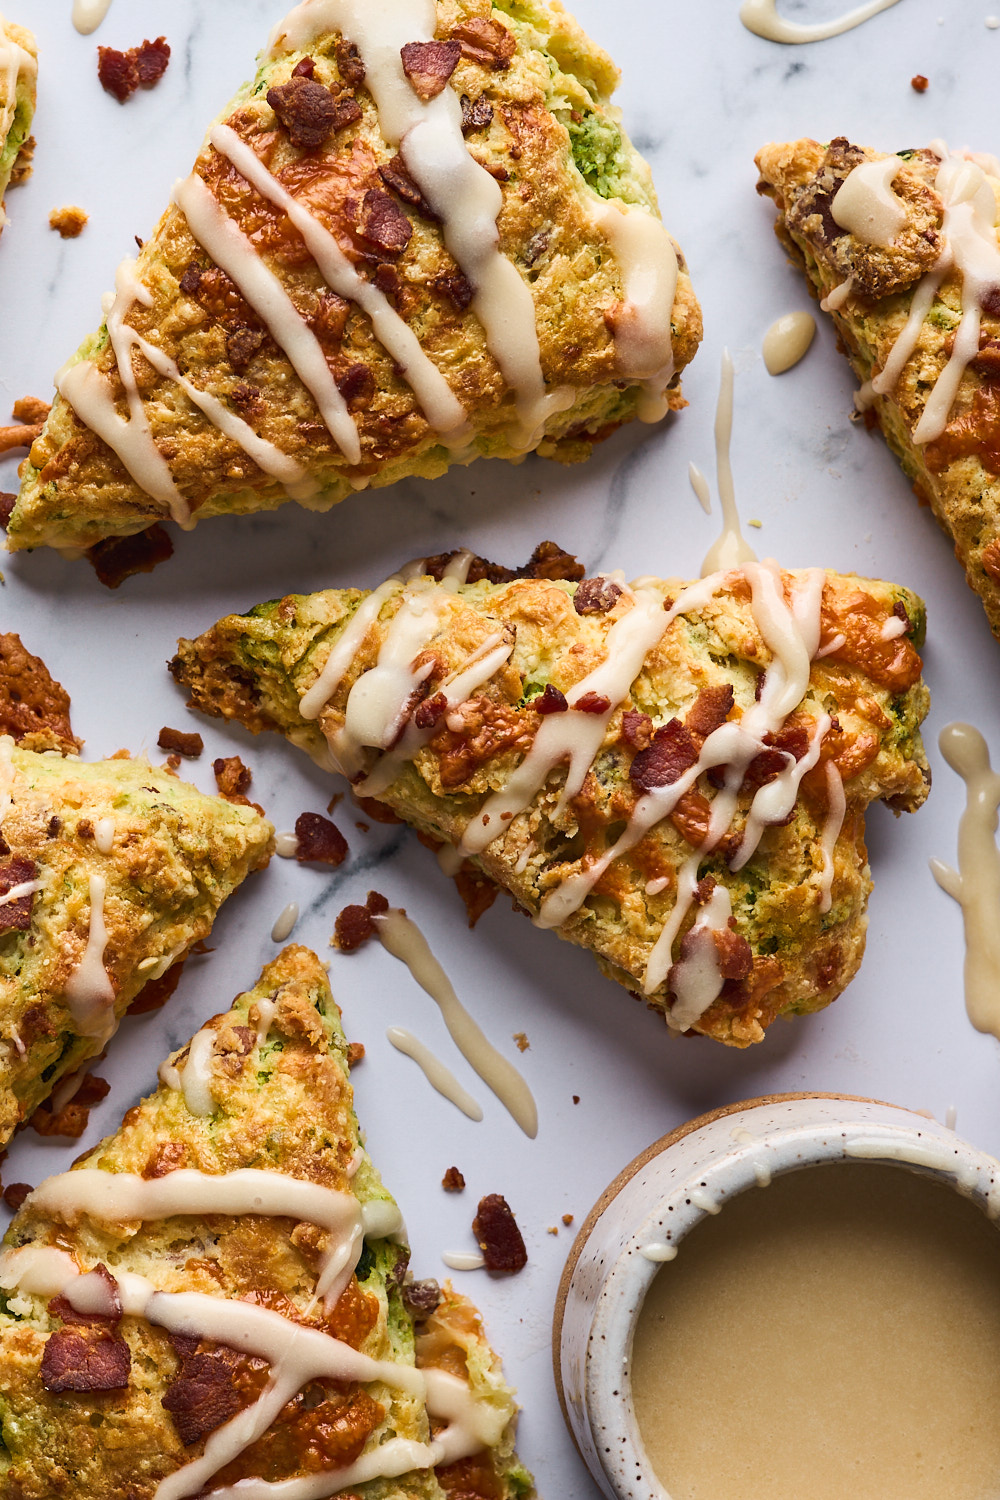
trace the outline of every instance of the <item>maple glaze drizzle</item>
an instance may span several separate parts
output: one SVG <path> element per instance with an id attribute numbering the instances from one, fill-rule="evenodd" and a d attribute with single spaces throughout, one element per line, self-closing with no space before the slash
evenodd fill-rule
<path id="1" fill-rule="evenodd" d="M 873 0 L 829 22 L 806 25 L 790 22 L 778 14 L 776 0 L 743 0 L 739 13 L 742 24 L 753 33 L 765 39 L 786 44 L 800 44 L 832 38 L 848 31 L 896 4 L 898 0 Z"/>

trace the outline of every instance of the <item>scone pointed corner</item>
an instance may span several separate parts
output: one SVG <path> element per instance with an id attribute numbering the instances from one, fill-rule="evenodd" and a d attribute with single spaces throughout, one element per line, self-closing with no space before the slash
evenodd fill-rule
<path id="1" fill-rule="evenodd" d="M 146 984 L 160 977 L 210 933 L 218 909 L 250 872 L 266 864 L 273 848 L 273 826 L 254 808 L 211 797 L 140 757 L 93 762 L 17 748 L 8 736 L 0 746 L 0 1145 L 51 1093 L 60 1079 L 100 1052 Z"/>
<path id="2" fill-rule="evenodd" d="M 660 219 L 649 168 L 630 143 L 611 100 L 616 69 L 559 4 L 437 3 L 429 36 L 427 6 L 364 7 L 339 2 L 299 6 L 275 29 L 253 83 L 245 86 L 213 125 L 193 169 L 136 260 L 121 263 L 107 320 L 59 374 L 59 395 L 24 467 L 21 490 L 8 527 L 8 546 L 88 549 L 106 538 L 131 536 L 168 517 L 186 528 L 211 515 L 272 509 L 292 498 L 321 511 L 359 490 L 410 476 L 434 477 L 477 456 L 516 458 L 529 451 L 574 462 L 625 421 L 655 421 L 684 403 L 679 380 L 701 337 L 701 317 L 683 256 Z"/>
<path id="3" fill-rule="evenodd" d="M 609 578 L 506 577 L 492 583 L 487 565 L 458 553 L 480 582 L 458 583 L 441 558 L 424 578 L 393 577 L 374 591 L 338 590 L 286 598 L 222 620 L 196 640 L 182 641 L 171 669 L 197 709 L 279 732 L 437 844 L 451 844 L 472 870 L 502 886 L 537 923 L 594 952 L 604 972 L 662 1014 L 674 1030 L 701 1032 L 738 1047 L 761 1040 L 774 1018 L 823 1008 L 842 992 L 862 961 L 870 880 L 863 839 L 865 809 L 877 799 L 899 812 L 921 806 L 931 779 L 919 731 L 930 701 L 920 673 L 925 606 L 913 592 L 894 584 L 814 569 L 795 573 L 757 562 L 694 582 L 645 578 L 629 588 Z M 404 640 L 414 659 L 405 672 L 392 665 Z"/>
<path id="4" fill-rule="evenodd" d="M 400 1215 L 364 1148 L 354 1111 L 343 1029 L 323 966 L 312 951 L 290 946 L 265 968 L 257 983 L 161 1066 L 159 1089 L 128 1112 L 121 1126 L 67 1172 L 40 1184 L 17 1212 L 0 1253 L 0 1377 L 4 1439 L 0 1481 L 18 1496 L 150 1500 L 161 1494 L 227 1496 L 274 1484 L 319 1499 L 388 1480 L 397 1500 L 434 1500 L 463 1475 L 469 1493 L 511 1500 L 534 1493 L 514 1450 L 515 1402 L 472 1303 L 427 1281 L 412 1289 Z"/>
<path id="5" fill-rule="evenodd" d="M 842 346 L 861 385 L 854 402 L 867 427 L 877 426 L 898 459 L 919 503 L 928 505 L 951 540 L 971 587 L 980 595 L 993 633 L 1000 637 L 1000 243 L 996 224 L 1000 187 L 1000 164 L 992 154 L 949 150 L 943 143 L 886 154 L 838 138 L 826 145 L 808 139 L 766 146 L 758 153 L 759 189 L 777 206 L 776 233 L 836 325 Z"/>

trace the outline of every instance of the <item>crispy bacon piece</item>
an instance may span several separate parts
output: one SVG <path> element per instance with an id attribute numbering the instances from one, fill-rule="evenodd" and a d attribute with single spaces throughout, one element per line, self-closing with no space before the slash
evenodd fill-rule
<path id="1" fill-rule="evenodd" d="M 440 217 L 426 201 L 418 186 L 406 169 L 401 158 L 398 154 L 379 167 L 379 174 L 385 184 L 422 215 L 433 222 L 439 222 Z"/>
<path id="2" fill-rule="evenodd" d="M 366 70 L 358 46 L 354 43 L 342 39 L 336 43 L 335 55 L 339 71 L 346 84 L 352 87 L 359 87 L 365 82 Z"/>
<path id="3" fill-rule="evenodd" d="M 592 691 L 588 691 L 575 701 L 574 707 L 577 711 L 598 716 L 607 712 L 611 706 L 610 700 L 606 696 L 598 694 Z"/>
<path id="4" fill-rule="evenodd" d="M 630 780 L 639 791 L 646 792 L 673 783 L 698 760 L 698 748 L 692 735 L 679 719 L 675 718 L 656 730 L 648 747 L 635 755 L 630 768 Z"/>
<path id="5" fill-rule="evenodd" d="M 17 495 L 12 492 L 0 492 L 0 526 L 6 531 L 17 500 Z"/>
<path id="6" fill-rule="evenodd" d="M 353 799 L 358 807 L 374 822 L 386 825 L 401 825 L 403 821 L 392 809 L 372 798 L 361 797 L 352 794 Z M 335 801 L 328 806 L 327 811 L 332 811 Z"/>
<path id="7" fill-rule="evenodd" d="M 347 856 L 348 846 L 345 838 L 330 820 L 319 814 L 307 812 L 297 818 L 294 829 L 298 842 L 296 858 L 299 862 L 318 862 L 338 867 Z"/>
<path id="8" fill-rule="evenodd" d="M 165 73 L 172 52 L 164 37 L 160 36 L 154 41 L 144 40 L 139 47 L 122 51 L 102 46 L 98 46 L 98 77 L 103 88 L 121 103 L 125 103 L 139 87 L 152 88 Z"/>
<path id="9" fill-rule="evenodd" d="M 46 1343 L 41 1362 L 40 1377 L 43 1387 L 51 1393 L 70 1391 L 82 1393 L 126 1389 L 129 1383 L 131 1361 L 129 1345 L 100 1321 L 65 1326 L 51 1334 Z"/>
<path id="10" fill-rule="evenodd" d="M 127 1009 L 130 1015 L 139 1015 L 149 1013 L 161 1008 L 177 989 L 184 967 L 185 959 L 180 959 L 172 964 L 159 978 L 148 980 Z"/>
<path id="11" fill-rule="evenodd" d="M 480 918 L 493 904 L 499 893 L 499 886 L 469 861 L 465 860 L 453 878 L 457 890 L 465 906 L 469 929 L 474 928 Z"/>
<path id="12" fill-rule="evenodd" d="M 28 1183 L 15 1183 L 10 1185 L 3 1191 L 3 1200 L 7 1207 L 14 1213 L 18 1212 L 26 1199 L 33 1189 Z"/>
<path id="13" fill-rule="evenodd" d="M 421 1280 L 411 1280 L 404 1282 L 402 1289 L 402 1298 L 406 1307 L 419 1321 L 434 1312 L 440 1304 L 442 1294 L 438 1282 L 431 1278 Z"/>
<path id="14" fill-rule="evenodd" d="M 606 577 L 585 578 L 578 586 L 574 595 L 574 606 L 576 613 L 582 616 L 590 614 L 603 614 L 612 609 L 623 591 L 619 585 Z"/>
<path id="15" fill-rule="evenodd" d="M 66 753 L 78 752 L 82 743 L 73 735 L 70 719 L 70 698 L 64 688 L 52 678 L 42 660 L 28 652 L 15 633 L 0 633 L 0 735 L 8 734 L 18 742 L 27 740 L 37 748 L 59 748 Z M 43 736 L 46 743 L 40 747 L 34 739 L 35 735 Z"/>
<path id="16" fill-rule="evenodd" d="M 267 1367 L 264 1361 L 246 1356 L 224 1345 L 201 1351 L 201 1341 L 174 1337 L 172 1341 L 180 1358 L 180 1371 L 168 1387 L 161 1403 L 170 1415 L 182 1443 L 188 1447 L 215 1430 L 234 1416 L 253 1399 L 253 1385 L 259 1382 Z"/>
<path id="17" fill-rule="evenodd" d="M 442 1180 L 442 1186 L 445 1191 L 451 1193 L 457 1193 L 463 1191 L 466 1185 L 464 1176 L 456 1166 L 450 1166 L 446 1170 Z"/>
<path id="18" fill-rule="evenodd" d="M 413 232 L 412 224 L 389 194 L 378 188 L 369 188 L 356 209 L 355 229 L 359 237 L 382 256 L 396 258 L 406 249 Z"/>
<path id="19" fill-rule="evenodd" d="M 120 1320 L 123 1314 L 119 1285 L 103 1263 L 98 1262 L 94 1267 L 92 1273 L 93 1277 L 102 1284 L 106 1299 L 106 1310 L 102 1313 L 94 1312 L 78 1313 L 66 1297 L 58 1296 L 49 1301 L 48 1308 L 51 1314 L 60 1318 L 64 1323 L 72 1325 L 83 1325 L 95 1322 L 105 1324 L 113 1328 Z"/>
<path id="20" fill-rule="evenodd" d="M 375 393 L 375 379 L 370 367 L 360 362 L 352 362 L 343 373 L 337 376 L 336 383 L 347 405 L 349 411 L 353 413 L 365 409 L 370 405 Z"/>
<path id="21" fill-rule="evenodd" d="M 239 756 L 219 757 L 213 763 L 213 772 L 219 792 L 225 797 L 244 797 L 252 782 L 252 773 L 244 764 Z"/>
<path id="22" fill-rule="evenodd" d="M 30 892 L 14 900 L 0 901 L 0 933 L 11 931 L 28 931 L 31 926 L 32 911 L 35 892 Z M 19 856 L 15 856 L 0 865 L 0 899 L 16 887 L 35 880 L 38 868 L 32 860 Z"/>
<path id="23" fill-rule="evenodd" d="M 229 363 L 237 374 L 243 374 L 264 342 L 265 336 L 263 330 L 247 326 L 237 326 L 226 334 L 226 346 Z"/>
<path id="24" fill-rule="evenodd" d="M 518 576 L 540 579 L 574 581 L 583 580 L 585 570 L 576 558 L 551 541 L 544 541 L 537 546 L 528 562 L 523 569 L 518 570 Z"/>
<path id="25" fill-rule="evenodd" d="M 729 980 L 744 980 L 750 976 L 753 965 L 753 954 L 748 941 L 740 934 L 728 928 L 713 931 L 713 938 L 718 954 L 719 971 L 723 978 Z"/>
<path id="26" fill-rule="evenodd" d="M 376 934 L 373 917 L 389 911 L 389 902 L 380 892 L 369 891 L 365 905 L 348 905 L 338 915 L 335 923 L 334 946 L 343 952 L 354 952 Z"/>
<path id="27" fill-rule="evenodd" d="M 530 701 L 530 707 L 542 715 L 566 712 L 569 706 L 565 695 L 557 688 L 549 682 L 541 694 Z"/>
<path id="28" fill-rule="evenodd" d="M 471 1227 L 483 1254 L 486 1268 L 492 1271 L 517 1272 L 527 1264 L 527 1254 L 523 1239 L 512 1212 L 505 1199 L 500 1194 L 490 1194 L 481 1199 Z"/>
<path id="29" fill-rule="evenodd" d="M 437 276 L 431 283 L 433 290 L 448 298 L 459 312 L 464 312 L 469 307 L 475 294 L 473 286 L 463 272 Z"/>
<path id="30" fill-rule="evenodd" d="M 315 60 L 310 56 L 304 56 L 296 65 L 292 72 L 292 77 L 303 77 L 310 79 L 314 76 L 315 68 Z"/>
<path id="31" fill-rule="evenodd" d="M 696 739 L 703 741 L 726 721 L 733 706 L 734 698 L 734 690 L 731 684 L 703 689 L 685 717 L 685 726 Z"/>
<path id="32" fill-rule="evenodd" d="M 157 522 L 143 531 L 132 536 L 107 538 L 89 548 L 87 556 L 97 575 L 99 582 L 111 589 L 117 588 L 126 578 L 139 573 L 149 572 L 173 555 L 173 544 L 164 527 Z"/>
<path id="33" fill-rule="evenodd" d="M 472 101 L 469 95 L 463 94 L 460 101 L 462 114 L 461 128 L 464 135 L 486 127 L 493 121 L 493 106 L 482 94 Z"/>
<path id="34" fill-rule="evenodd" d="M 287 83 L 270 89 L 267 94 L 267 102 L 288 133 L 292 145 L 297 148 L 312 151 L 321 146 L 333 129 L 338 112 L 336 100 L 329 90 L 313 79 L 301 75 L 291 77 Z M 358 118 L 361 113 L 355 103 Z"/>
<path id="35" fill-rule="evenodd" d="M 462 55 L 462 47 L 459 41 L 453 39 L 447 41 L 411 42 L 400 48 L 403 70 L 419 98 L 426 102 L 440 94 L 446 86 Z"/>
<path id="36" fill-rule="evenodd" d="M 173 752 L 195 760 L 204 752 L 204 741 L 199 732 L 185 732 L 165 726 L 160 730 L 157 742 L 158 747 L 164 751 Z"/>
<path id="37" fill-rule="evenodd" d="M 637 751 L 645 751 L 649 746 L 653 737 L 652 719 L 641 710 L 625 710 L 622 717 L 622 740 Z"/>
<path id="38" fill-rule="evenodd" d="M 748 768 L 743 785 L 752 789 L 756 789 L 775 779 L 788 765 L 789 754 L 797 761 L 803 758 L 809 747 L 809 735 L 803 724 L 791 722 L 785 724 L 778 732 L 765 736 L 765 743 L 770 747 L 754 757 Z"/>
<path id="39" fill-rule="evenodd" d="M 432 728 L 437 724 L 447 709 L 447 699 L 444 693 L 438 693 L 423 701 L 417 708 L 414 714 L 414 722 L 416 727 L 420 729 Z"/>
<path id="40" fill-rule="evenodd" d="M 78 1140 L 88 1126 L 90 1109 L 105 1098 L 110 1093 L 110 1084 L 104 1079 L 92 1074 L 87 1074 L 79 1088 L 69 1101 L 59 1111 L 53 1112 L 50 1100 L 43 1102 L 30 1117 L 30 1127 L 43 1137 L 61 1137 Z"/>
<path id="41" fill-rule="evenodd" d="M 501 71 L 507 68 L 516 50 L 516 42 L 512 33 L 496 22 L 482 17 L 471 17 L 452 28 L 451 35 L 460 45 L 462 56 L 494 71 Z"/>

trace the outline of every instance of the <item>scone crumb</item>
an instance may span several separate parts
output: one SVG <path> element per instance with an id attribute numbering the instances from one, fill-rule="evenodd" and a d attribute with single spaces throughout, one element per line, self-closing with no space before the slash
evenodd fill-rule
<path id="1" fill-rule="evenodd" d="M 921 74 L 917 74 L 911 78 L 911 88 L 918 93 L 922 93 L 926 92 L 929 86 L 929 81 L 927 77 Z"/>
<path id="2" fill-rule="evenodd" d="M 60 208 L 53 209 L 49 216 L 49 225 L 51 229 L 56 230 L 63 239 L 73 239 L 80 235 L 88 222 L 89 216 L 81 207 L 74 205 L 66 205 Z"/>
<path id="3" fill-rule="evenodd" d="M 554 1225 L 547 1228 L 547 1233 L 553 1236 L 557 1236 L 559 1232 L 558 1226 Z"/>
<path id="4" fill-rule="evenodd" d="M 352 1042 L 347 1045 L 346 1056 L 349 1067 L 353 1068 L 363 1060 L 366 1054 L 366 1050 L 364 1044 L 357 1042 Z"/>
<path id="5" fill-rule="evenodd" d="M 513 1033 L 513 1038 L 520 1052 L 524 1052 L 529 1049 L 530 1045 L 529 1041 L 525 1032 L 522 1031 Z"/>
<path id="6" fill-rule="evenodd" d="M 570 1226 L 574 1221 L 574 1215 L 570 1213 L 566 1213 L 562 1215 L 562 1222 L 564 1226 Z"/>
<path id="7" fill-rule="evenodd" d="M 463 1192 L 466 1185 L 464 1176 L 456 1166 L 450 1166 L 446 1171 L 442 1179 L 442 1186 L 445 1191 L 451 1193 Z"/>

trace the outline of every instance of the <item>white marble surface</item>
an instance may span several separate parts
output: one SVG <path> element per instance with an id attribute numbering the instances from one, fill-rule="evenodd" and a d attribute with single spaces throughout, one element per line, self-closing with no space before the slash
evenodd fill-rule
<path id="1" fill-rule="evenodd" d="M 216 928 L 211 957 L 189 963 L 180 991 L 163 1012 L 125 1024 L 101 1070 L 113 1086 L 82 1144 L 93 1143 L 152 1082 L 157 1061 L 254 977 L 273 952 L 271 924 L 290 899 L 303 907 L 295 937 L 325 953 L 336 911 L 374 885 L 417 918 L 483 1027 L 515 1058 L 512 1033 L 525 1030 L 532 1046 L 519 1060 L 540 1102 L 540 1134 L 529 1143 L 456 1057 L 429 1000 L 381 949 L 332 959 L 331 978 L 351 1035 L 369 1048 L 355 1085 L 370 1148 L 407 1215 L 418 1274 L 444 1274 L 439 1252 L 471 1247 L 470 1220 L 481 1193 L 504 1192 L 524 1229 L 531 1262 L 516 1279 L 465 1276 L 525 1403 L 520 1447 L 549 1500 L 597 1495 L 563 1427 L 552 1382 L 549 1345 L 552 1298 L 572 1236 L 559 1222 L 564 1211 L 581 1219 L 607 1181 L 643 1146 L 697 1111 L 762 1092 L 807 1089 L 852 1091 L 935 1112 L 957 1107 L 959 1130 L 982 1148 L 1000 1150 L 1000 1048 L 968 1026 L 962 1005 L 960 914 L 928 874 L 929 855 L 952 859 L 963 788 L 936 753 L 937 730 L 955 716 L 979 723 L 1000 760 L 1000 650 L 928 512 L 920 509 L 880 439 L 848 423 L 852 379 L 824 325 L 801 367 L 775 380 L 764 371 L 759 342 L 773 317 L 809 302 L 771 234 L 772 208 L 754 196 L 753 152 L 767 139 L 842 134 L 890 150 L 936 138 L 997 151 L 994 106 L 1000 34 L 984 27 L 990 1 L 905 0 L 852 34 L 801 48 L 773 45 L 742 30 L 735 0 L 666 5 L 660 0 L 575 0 L 577 14 L 622 65 L 621 101 L 631 134 L 652 159 L 666 218 L 683 245 L 705 313 L 706 341 L 684 383 L 691 406 L 659 430 L 634 428 L 614 436 L 586 467 L 484 464 L 437 481 L 357 496 L 326 517 L 288 509 L 257 519 L 209 522 L 178 540 L 173 562 L 109 594 L 87 567 L 44 553 L 4 561 L 0 629 L 15 628 L 70 690 L 87 755 L 153 748 L 161 724 L 202 730 L 207 753 L 189 774 L 207 790 L 214 755 L 240 752 L 254 770 L 254 794 L 284 828 L 306 807 L 321 811 L 335 787 L 286 745 L 190 716 L 162 667 L 180 633 L 195 633 L 223 613 L 290 590 L 379 581 L 403 558 L 464 542 L 499 560 L 520 562 L 539 538 L 554 537 L 593 567 L 694 575 L 715 532 L 686 485 L 689 459 L 710 470 L 720 349 L 728 343 L 738 368 L 734 462 L 743 516 L 763 521 L 754 543 L 790 566 L 817 564 L 893 578 L 919 589 L 931 604 L 926 669 L 934 699 L 927 737 L 936 778 L 930 805 L 912 819 L 873 809 L 868 833 L 875 883 L 867 960 L 858 980 L 826 1014 L 773 1029 L 763 1045 L 741 1054 L 702 1041 L 671 1043 L 662 1025 L 600 976 L 588 957 L 514 915 L 502 897 L 471 934 L 453 887 L 413 838 L 395 827 L 359 831 L 341 808 L 351 859 L 335 876 L 279 860 L 229 902 Z M 53 371 L 98 319 L 98 300 L 136 234 L 148 234 L 175 177 L 186 171 L 206 123 L 248 71 L 282 0 L 116 0 L 96 37 L 73 33 L 68 0 L 7 0 L 10 13 L 37 30 L 42 50 L 35 178 L 9 199 L 10 223 L 0 244 L 0 380 L 5 404 L 26 392 L 49 396 Z M 162 31 L 175 51 L 163 83 L 122 108 L 98 89 L 95 43 L 128 46 Z M 389 1024 L 407 1024 L 437 1048 L 486 1105 L 482 1125 L 459 1116 L 383 1038 Z M 65 1168 L 80 1147 L 46 1143 L 29 1131 L 17 1138 L 2 1172 L 7 1183 Z M 92 217 L 81 239 L 64 243 L 46 227 L 50 208 L 80 202 Z M 445 1196 L 438 1182 L 453 1162 L 469 1182 L 464 1196 Z M 817 20 L 837 7 L 785 0 L 789 17 Z M 14 487 L 14 461 L 0 465 L 0 489 Z M 931 79 L 923 97 L 909 87 L 918 71 Z"/>

